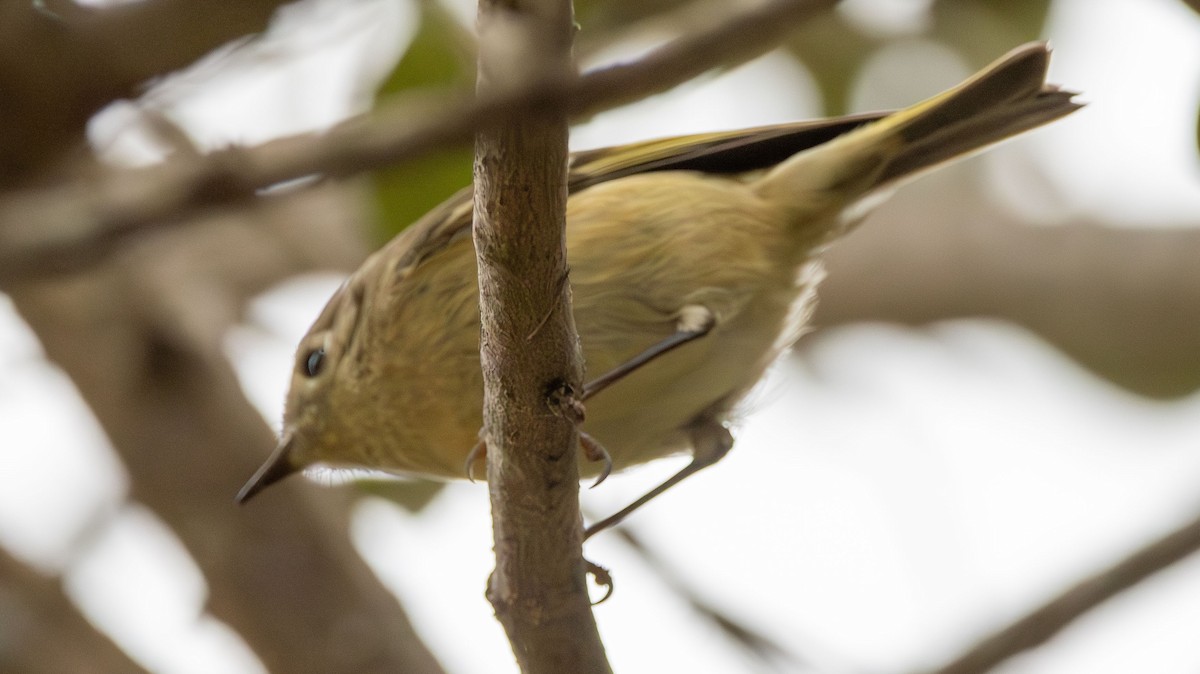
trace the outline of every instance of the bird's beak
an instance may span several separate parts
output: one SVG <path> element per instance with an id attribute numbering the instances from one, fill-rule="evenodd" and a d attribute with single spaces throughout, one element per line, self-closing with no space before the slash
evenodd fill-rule
<path id="1" fill-rule="evenodd" d="M 293 462 L 291 454 L 295 435 L 287 429 L 273 452 L 241 489 L 234 500 L 239 504 L 243 504 L 265 488 L 291 475 L 300 471 L 302 467 Z"/>

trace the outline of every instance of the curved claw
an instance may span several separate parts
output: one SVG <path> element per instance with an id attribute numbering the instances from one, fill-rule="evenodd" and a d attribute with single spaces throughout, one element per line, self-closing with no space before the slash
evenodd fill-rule
<path id="1" fill-rule="evenodd" d="M 579 441 L 585 457 L 591 462 L 603 461 L 604 465 L 598 477 L 589 488 L 593 489 L 601 484 L 611 473 L 613 466 L 613 462 L 607 450 L 597 441 L 592 437 L 586 433 L 580 431 Z"/>
<path id="2" fill-rule="evenodd" d="M 486 440 L 480 438 L 480 441 L 471 449 L 466 458 L 464 464 L 464 469 L 467 479 L 472 483 L 476 482 L 473 475 L 473 466 L 486 452 Z"/>
<path id="3" fill-rule="evenodd" d="M 605 568 L 584 558 L 586 573 L 591 574 L 597 585 L 606 588 L 606 593 L 599 600 L 592 602 L 592 606 L 596 606 L 602 603 L 612 596 L 614 589 L 613 579 L 611 573 Z"/>
<path id="4" fill-rule="evenodd" d="M 594 482 L 589 487 L 589 489 L 594 489 L 606 480 L 606 479 L 611 473 L 613 465 L 611 458 L 605 453 L 604 462 L 605 460 L 604 466 L 601 472 Z"/>

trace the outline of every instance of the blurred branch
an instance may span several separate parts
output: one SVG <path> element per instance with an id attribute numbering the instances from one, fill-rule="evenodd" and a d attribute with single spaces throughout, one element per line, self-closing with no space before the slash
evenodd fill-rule
<path id="1" fill-rule="evenodd" d="M 731 641 L 759 660 L 764 667 L 769 667 L 778 662 L 787 662 L 789 671 L 809 666 L 801 657 L 766 634 L 743 622 L 705 599 L 695 590 L 684 583 L 680 578 L 680 574 L 673 569 L 627 525 L 620 525 L 612 531 L 638 555 L 662 582 L 699 615 L 711 623 Z"/>
<path id="2" fill-rule="evenodd" d="M 584 18 L 578 20 L 587 27 L 578 34 L 575 48 L 576 58 L 582 62 L 590 60 L 593 55 L 613 46 L 627 43 L 634 44 L 656 41 L 667 35 L 682 35 L 710 30 L 714 27 L 745 11 L 745 2 L 722 0 L 693 0 L 677 6 L 669 2 L 667 7 L 655 7 L 655 11 L 648 16 L 622 17 L 620 22 L 614 25 L 599 25 Z M 581 3 L 576 2 L 576 9 L 579 14 Z M 605 2 L 604 7 L 611 6 L 611 2 Z M 648 4 L 641 2 L 642 9 Z"/>
<path id="3" fill-rule="evenodd" d="M 687 4 L 690 0 L 574 0 L 576 21 L 583 27 L 583 32 L 608 34 L 614 30 L 655 15 L 669 13 L 681 5 Z M 744 6 L 759 0 L 731 0 L 728 4 L 739 4 Z"/>
<path id="4" fill-rule="evenodd" d="M 232 498 L 238 484 L 254 471 L 264 449 L 274 444 L 274 434 L 246 400 L 223 351 L 224 338 L 247 298 L 283 278 L 321 264 L 352 265 L 362 255 L 346 225 L 358 200 L 329 187 L 262 203 L 253 211 L 208 219 L 188 228 L 155 232 L 85 272 L 41 282 L 13 285 L 9 290 L 16 307 L 37 334 L 48 356 L 72 378 L 121 456 L 131 478 L 132 496 L 153 509 L 175 532 L 203 572 L 209 589 L 209 610 L 243 636 L 271 672 L 441 672 L 440 667 L 417 638 L 400 605 L 356 553 L 346 531 L 349 504 L 345 493 L 287 484 L 249 509 L 237 509 Z"/>
<path id="5" fill-rule="evenodd" d="M 460 95 L 393 104 L 368 117 L 351 120 L 322 135 L 307 134 L 276 140 L 251 149 L 234 148 L 211 153 L 200 160 L 178 159 L 145 169 L 104 171 L 99 177 L 52 188 L 14 194 L 0 202 L 0 284 L 51 274 L 94 262 L 112 249 L 117 240 L 146 228 L 177 222 L 188 210 L 254 200 L 258 191 L 283 182 L 314 175 L 336 178 L 371 170 L 420 155 L 440 146 L 467 141 L 478 128 L 507 123 L 536 110 L 564 109 L 575 118 L 671 88 L 718 65 L 767 51 L 800 21 L 835 4 L 837 0 L 772 0 L 708 31 L 683 37 L 635 62 L 607 67 L 576 78 L 545 72 L 490 96 L 473 99 Z"/>
<path id="6" fill-rule="evenodd" d="M 1119 593 L 1130 588 L 1200 549 L 1200 516 L 1099 573 L 1083 580 L 1030 613 L 983 640 L 951 662 L 930 674 L 980 674 L 988 671 L 1015 655 L 1043 644 L 1078 618 Z"/>
<path id="7" fill-rule="evenodd" d="M 769 0 L 706 29 L 688 34 L 674 40 L 633 62 L 597 69 L 586 73 L 568 99 L 572 117 L 587 117 L 602 110 L 628 103 L 665 91 L 718 66 L 741 63 L 773 49 L 803 22 L 836 5 L 839 0 Z"/>
<path id="8" fill-rule="evenodd" d="M 954 318 L 984 316 L 1004 318 L 1032 330 L 1098 374 L 1136 392 L 1157 397 L 1181 396 L 1200 388 L 1200 361 L 1194 354 L 1200 341 L 1200 268 L 1194 263 L 1200 250 L 1200 229 L 1187 227 L 1119 228 L 1096 222 L 1073 222 L 1052 226 L 1032 227 L 989 201 L 976 171 L 964 170 L 929 177 L 901 191 L 857 232 L 834 245 L 825 257 L 830 276 L 823 284 L 814 323 L 821 327 L 871 319 L 915 325 Z"/>
<path id="9" fill-rule="evenodd" d="M 282 0 L 221 0 L 199 3 L 188 0 L 151 0 L 101 8 L 84 7 L 68 0 L 22 1 L 0 2 L 0 90 L 4 98 L 0 113 L 0 186 L 35 183 L 47 169 L 60 164 L 64 153 L 82 146 L 86 122 L 100 109 L 118 98 L 133 97 L 142 83 L 185 66 L 231 40 L 261 31 Z"/>
<path id="10" fill-rule="evenodd" d="M 135 674 L 146 672 L 106 636 L 102 634 L 80 614 L 77 608 L 65 594 L 59 581 L 41 574 L 21 563 L 0 547 L 0 671 L 30 674 L 60 674 L 64 672 L 123 672 Z"/>

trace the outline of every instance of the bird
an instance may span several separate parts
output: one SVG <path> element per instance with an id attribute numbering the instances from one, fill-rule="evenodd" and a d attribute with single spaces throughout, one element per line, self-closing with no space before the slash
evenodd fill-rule
<path id="1" fill-rule="evenodd" d="M 574 317 L 590 382 L 585 387 L 584 456 L 580 475 L 604 475 L 673 454 L 691 453 L 690 464 L 623 510 L 587 528 L 588 536 L 618 522 L 683 479 L 720 460 L 734 444 L 729 426 L 741 401 L 802 332 L 814 306 L 823 250 L 855 227 L 896 187 L 931 169 L 1070 114 L 1080 107 L 1074 93 L 1046 83 L 1050 51 L 1044 42 L 1021 45 L 955 87 L 906 109 L 660 139 L 574 153 L 569 160 L 565 235 Z M 429 212 L 368 258 L 335 293 L 298 346 L 279 444 L 235 498 L 243 503 L 268 486 L 313 464 L 360 467 L 435 479 L 468 478 L 481 444 L 483 385 L 479 359 L 479 291 L 473 240 L 471 191 L 468 187 Z"/>

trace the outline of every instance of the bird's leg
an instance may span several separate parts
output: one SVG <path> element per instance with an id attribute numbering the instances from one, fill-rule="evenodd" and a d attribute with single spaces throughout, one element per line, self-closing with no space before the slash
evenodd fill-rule
<path id="1" fill-rule="evenodd" d="M 680 310 L 676 332 L 632 358 L 585 385 L 581 400 L 586 400 L 645 365 L 681 346 L 708 334 L 716 323 L 715 315 L 707 307 L 700 305 L 687 305 Z M 612 516 L 593 525 L 585 531 L 585 540 L 597 532 L 616 524 L 644 504 L 692 474 L 717 461 L 727 452 L 732 443 L 732 439 L 727 430 L 716 421 L 706 421 L 692 429 L 693 451 L 693 461 L 678 473 L 633 503 Z M 590 458 L 588 445 L 596 443 L 589 435 L 581 434 L 581 442 Z M 600 483 L 607 474 L 607 469 L 592 487 Z M 605 451 L 602 456 L 612 465 Z"/>
<path id="2" fill-rule="evenodd" d="M 717 321 L 711 310 L 701 305 L 688 305 L 680 309 L 676 332 L 585 385 L 582 395 L 576 400 L 571 398 L 568 392 L 555 392 L 550 401 L 553 407 L 582 424 L 584 417 L 582 403 L 641 367 L 685 344 L 708 334 Z M 618 523 L 642 505 L 692 474 L 716 462 L 726 454 L 732 443 L 732 438 L 724 427 L 714 421 L 706 421 L 692 428 L 693 461 L 678 473 L 624 509 L 587 529 L 584 536 L 585 540 L 595 533 Z M 599 485 L 611 473 L 612 459 L 603 446 L 588 434 L 580 432 L 580 444 L 586 458 L 591 461 L 604 461 L 604 467 L 592 487 Z M 465 463 L 465 471 L 469 479 L 473 479 L 472 467 L 486 452 L 486 441 L 482 438 L 469 453 Z"/>
<path id="3" fill-rule="evenodd" d="M 586 528 L 584 534 L 585 541 L 596 533 L 620 523 L 633 512 L 670 488 L 693 474 L 717 462 L 727 454 L 733 443 L 732 435 L 721 423 L 713 419 L 705 419 L 691 428 L 690 433 L 693 449 L 692 461 L 677 473 L 632 503 L 616 513 Z"/>
<path id="4" fill-rule="evenodd" d="M 585 385 L 584 390 L 577 402 L 581 403 L 655 359 L 686 343 L 708 334 L 716 322 L 714 316 L 708 308 L 700 305 L 689 305 L 681 308 L 675 333 L 645 350 L 633 358 Z M 592 488 L 596 487 L 611 473 L 612 461 L 608 453 L 596 439 L 584 432 L 580 432 L 580 444 L 586 458 L 592 462 L 602 461 L 604 465 L 597 480 L 592 484 Z M 577 410 L 577 422 L 582 423 L 584 416 L 582 405 Z"/>
<path id="5" fill-rule="evenodd" d="M 585 401 L 606 388 L 650 362 L 682 345 L 708 334 L 715 325 L 715 316 L 708 308 L 700 305 L 689 305 L 682 308 L 675 333 L 648 348 L 636 356 L 609 371 L 585 385 L 581 400 Z"/>

